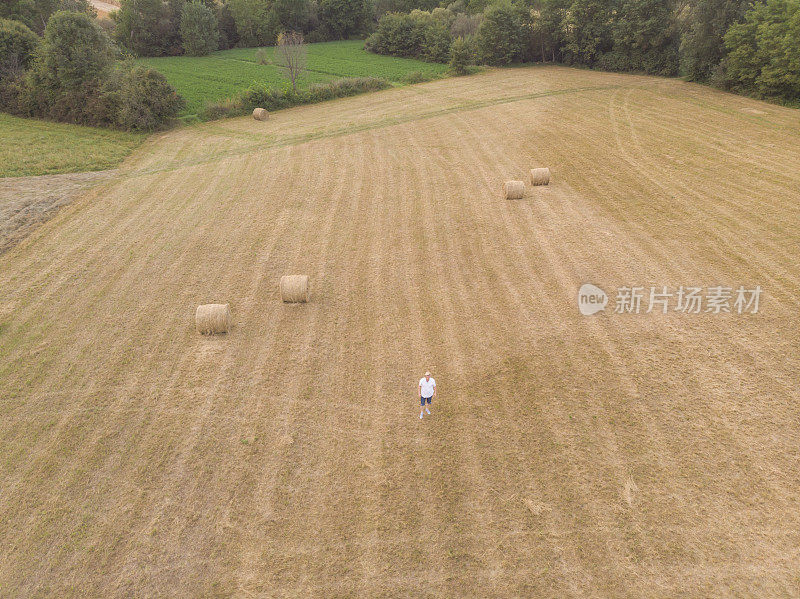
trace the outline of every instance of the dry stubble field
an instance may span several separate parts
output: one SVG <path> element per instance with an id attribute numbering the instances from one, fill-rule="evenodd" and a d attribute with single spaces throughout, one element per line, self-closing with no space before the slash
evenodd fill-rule
<path id="1" fill-rule="evenodd" d="M 276 113 L 264 125 L 241 118 L 169 132 L 145 144 L 120 170 L 0 258 L 0 596 L 256 597 L 793 596 L 800 594 L 800 397 L 799 386 L 800 120 L 797 112 L 677 81 L 553 68 L 500 70 Z M 580 316 L 576 289 L 587 280 L 611 291 L 622 285 L 761 285 L 764 293 L 758 315 L 660 314 Z M 194 308 L 204 302 L 231 302 L 235 326 L 228 336 L 200 337 L 193 329 Z M 513 202 L 500 199 L 500 184 L 541 164 L 552 167 L 553 183 Z M 281 305 L 276 293 L 279 276 L 300 271 L 312 277 L 312 302 L 303 306 Z M 431 418 L 417 419 L 416 381 L 429 367 L 441 390 Z"/>

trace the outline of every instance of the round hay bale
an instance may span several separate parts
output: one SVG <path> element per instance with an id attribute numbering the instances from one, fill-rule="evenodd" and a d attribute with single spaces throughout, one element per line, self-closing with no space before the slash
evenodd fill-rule
<path id="1" fill-rule="evenodd" d="M 258 107 L 253 110 L 253 119 L 260 121 L 267 121 L 269 114 L 267 110 L 263 108 Z"/>
<path id="2" fill-rule="evenodd" d="M 525 190 L 525 185 L 523 181 L 513 180 L 509 181 L 506 181 L 503 187 L 503 191 L 505 199 L 519 199 L 523 198 Z"/>
<path id="3" fill-rule="evenodd" d="M 300 302 L 304 303 L 309 301 L 309 277 L 306 275 L 287 275 L 280 278 L 280 294 L 283 302 L 294 303 Z"/>
<path id="4" fill-rule="evenodd" d="M 535 168 L 531 170 L 531 182 L 533 186 L 548 185 L 550 180 L 550 169 L 546 167 L 542 168 Z"/>
<path id="5" fill-rule="evenodd" d="M 230 313 L 229 304 L 206 304 L 198 306 L 196 313 L 196 328 L 199 333 L 205 334 L 228 333 L 230 326 Z"/>

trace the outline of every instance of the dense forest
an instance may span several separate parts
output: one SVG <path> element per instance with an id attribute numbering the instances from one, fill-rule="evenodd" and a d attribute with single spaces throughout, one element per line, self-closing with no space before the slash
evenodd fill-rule
<path id="1" fill-rule="evenodd" d="M 454 74 L 466 73 L 471 64 L 501 65 L 518 62 L 552 62 L 599 69 L 684 77 L 741 93 L 797 105 L 800 100 L 800 0 L 454 0 L 121 0 L 121 7 L 107 19 L 98 19 L 88 0 L 5 0 L 0 6 L 0 109 L 16 114 L 130 129 L 153 129 L 177 114 L 182 101 L 160 73 L 118 60 L 127 56 L 203 55 L 219 49 L 273 45 L 281 32 L 300 32 L 307 42 L 366 37 L 365 47 L 372 52 L 449 63 Z"/>
<path id="2" fill-rule="evenodd" d="M 440 61 L 474 62 L 500 65 L 515 62 L 556 62 L 606 70 L 638 72 L 668 76 L 683 75 L 689 79 L 752 95 L 795 103 L 800 99 L 800 0 L 562 0 L 523 0 L 515 1 L 458 0 L 429 10 L 416 9 L 406 13 L 392 12 L 380 16 L 375 31 L 367 40 L 367 47 L 375 52 Z"/>

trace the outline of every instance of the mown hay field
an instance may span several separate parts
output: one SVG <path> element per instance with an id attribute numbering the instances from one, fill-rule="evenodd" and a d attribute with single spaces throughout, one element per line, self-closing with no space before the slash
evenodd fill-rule
<path id="1" fill-rule="evenodd" d="M 243 117 L 154 136 L 110 179 L 63 210 L 0 259 L 0 593 L 8 596 L 433 597 L 607 596 L 622 597 L 794 596 L 800 593 L 799 433 L 800 129 L 797 112 L 677 81 L 548 67 L 500 70 L 277 112 L 264 124 Z M 759 314 L 614 314 L 580 315 L 576 301 L 578 288 L 589 281 L 610 292 L 620 286 L 762 286 Z M 202 336 L 194 328 L 196 306 L 230 302 L 233 326 L 227 335 Z M 283 304 L 277 288 L 281 275 L 307 273 L 314 284 L 309 304 Z M 503 201 L 500 188 L 507 179 L 527 180 L 535 166 L 550 166 L 550 185 L 528 189 L 522 200 Z M 427 368 L 440 385 L 431 416 L 419 421 L 416 383 Z"/>

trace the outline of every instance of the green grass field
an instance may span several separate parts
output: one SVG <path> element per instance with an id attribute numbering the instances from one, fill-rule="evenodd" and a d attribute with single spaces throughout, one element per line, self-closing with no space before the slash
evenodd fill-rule
<path id="1" fill-rule="evenodd" d="M 3 142 L 0 146 L 0 177 L 11 177 L 101 170 L 114 167 L 145 139 L 145 135 L 31 119 L 20 118 L 0 113 L 0 138 Z"/>
<path id="2" fill-rule="evenodd" d="M 170 57 L 137 59 L 138 63 L 147 65 L 159 70 L 185 99 L 188 104 L 182 116 L 197 115 L 207 103 L 231 97 L 241 90 L 255 83 L 261 83 L 271 86 L 285 85 L 287 81 L 281 69 L 274 64 L 259 65 L 256 58 L 257 48 L 238 48 L 214 53 L 205 57 Z M 447 69 L 447 65 L 373 54 L 365 51 L 361 40 L 308 44 L 307 69 L 300 81 L 300 85 L 329 81 L 345 77 L 378 77 L 394 83 L 402 83 L 404 77 L 410 73 L 419 72 L 432 77 L 443 75 Z M 268 62 L 273 63 L 274 48 L 265 48 Z"/>

